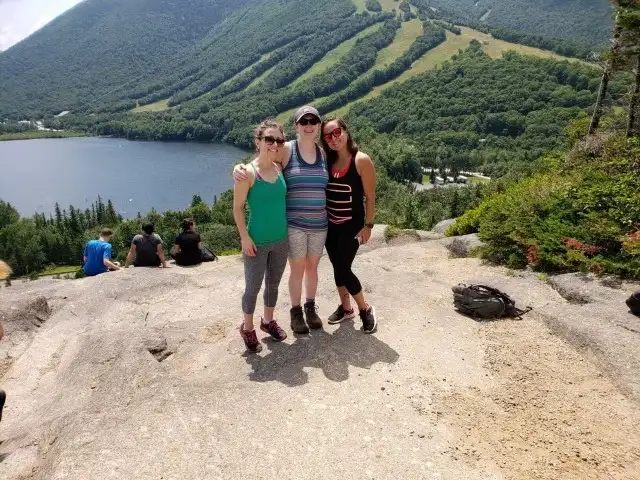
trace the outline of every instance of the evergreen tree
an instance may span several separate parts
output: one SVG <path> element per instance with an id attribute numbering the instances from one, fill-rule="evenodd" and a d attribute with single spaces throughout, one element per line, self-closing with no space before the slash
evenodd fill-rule
<path id="1" fill-rule="evenodd" d="M 58 228 L 60 228 L 63 220 L 62 215 L 62 213 L 59 205 L 56 201 L 55 206 L 55 223 Z"/>
<path id="2" fill-rule="evenodd" d="M 109 198 L 105 212 L 104 220 L 104 224 L 107 226 L 112 227 L 116 226 L 119 222 L 119 217 L 115 210 L 115 209 L 111 200 Z"/>

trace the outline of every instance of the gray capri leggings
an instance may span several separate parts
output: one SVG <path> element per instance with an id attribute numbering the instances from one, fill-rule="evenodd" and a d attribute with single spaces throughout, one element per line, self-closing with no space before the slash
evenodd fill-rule
<path id="1" fill-rule="evenodd" d="M 256 302 L 263 280 L 265 281 L 264 296 L 264 307 L 275 307 L 277 302 L 279 285 L 287 263 L 288 253 L 288 240 L 257 247 L 257 252 L 255 257 L 250 257 L 243 253 L 245 278 L 245 290 L 242 300 L 242 304 L 243 312 L 247 314 L 253 314 L 255 310 Z"/>

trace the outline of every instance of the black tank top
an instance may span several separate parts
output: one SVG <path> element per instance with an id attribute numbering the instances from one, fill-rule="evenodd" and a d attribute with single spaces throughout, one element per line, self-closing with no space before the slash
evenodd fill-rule
<path id="1" fill-rule="evenodd" d="M 329 221 L 329 228 L 351 229 L 356 233 L 364 227 L 365 218 L 364 199 L 364 190 L 361 177 L 356 169 L 355 154 L 351 159 L 346 172 L 342 175 L 337 175 L 334 171 L 333 167 L 330 167 L 329 180 L 326 191 L 328 219 Z"/>

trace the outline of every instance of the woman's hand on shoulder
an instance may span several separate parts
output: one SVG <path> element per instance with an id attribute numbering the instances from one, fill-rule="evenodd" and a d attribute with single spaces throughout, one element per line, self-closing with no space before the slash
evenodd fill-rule
<path id="1" fill-rule="evenodd" d="M 245 181 L 250 180 L 250 172 L 246 165 L 242 164 L 239 164 L 234 167 L 233 174 L 233 178 L 235 182 Z"/>
<path id="2" fill-rule="evenodd" d="M 275 162 L 281 165 L 282 169 L 284 169 L 288 163 L 290 158 L 292 149 L 293 141 L 291 140 L 286 142 L 280 150 L 276 159 Z"/>

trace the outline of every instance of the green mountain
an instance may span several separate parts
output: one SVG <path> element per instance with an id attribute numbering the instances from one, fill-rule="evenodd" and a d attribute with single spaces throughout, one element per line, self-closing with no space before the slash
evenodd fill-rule
<path id="1" fill-rule="evenodd" d="M 532 34 L 580 41 L 591 44 L 604 44 L 610 35 L 612 20 L 612 7 L 609 0 L 441 0 L 418 0 L 414 3 L 421 3 L 436 11 L 460 21 L 485 23 L 492 26 L 506 28 Z"/>
<path id="2" fill-rule="evenodd" d="M 170 0 L 85 0 L 20 43 L 0 54 L 0 116 L 18 117 L 76 109 L 93 103 L 109 92 L 125 84 L 134 85 L 146 78 L 165 75 L 184 60 L 185 51 L 207 36 L 212 29 L 228 20 L 230 15 L 256 0 L 182 0 L 178 2 Z"/>
<path id="3" fill-rule="evenodd" d="M 611 28 L 611 14 L 608 0 L 545 0 L 540 3 L 517 0 L 383 0 L 374 3 L 363 0 L 328 0 L 321 2 L 293 0 L 115 0 L 108 2 L 86 0 L 31 36 L 0 55 L 0 117 L 34 118 L 67 110 L 93 113 L 123 111 L 157 102 L 164 108 L 181 104 L 223 87 L 216 95 L 238 92 L 248 86 L 254 86 L 263 74 L 273 74 L 273 69 L 280 71 L 280 88 L 305 73 L 328 53 L 373 25 L 397 15 L 404 21 L 410 21 L 418 15 L 436 22 L 449 21 L 491 31 L 496 37 L 554 50 L 557 43 L 522 37 L 523 33 L 565 38 L 593 47 L 605 43 Z M 559 51 L 570 56 L 587 50 L 565 46 Z"/>

